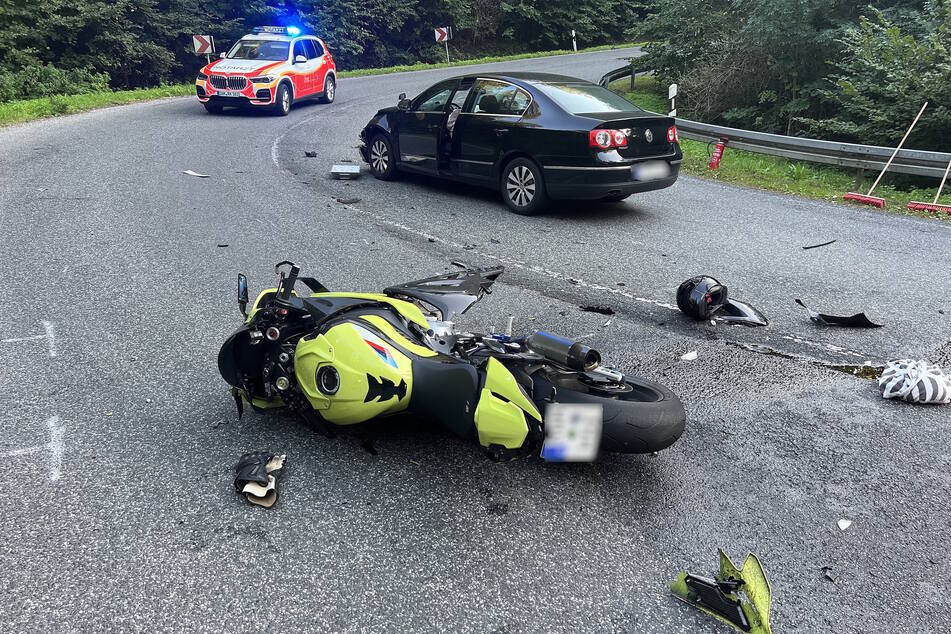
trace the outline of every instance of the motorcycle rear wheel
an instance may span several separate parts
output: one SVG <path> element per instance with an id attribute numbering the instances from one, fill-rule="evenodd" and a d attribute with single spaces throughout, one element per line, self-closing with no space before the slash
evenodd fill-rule
<path id="1" fill-rule="evenodd" d="M 683 433 L 685 426 L 685 411 L 679 398 L 663 385 L 635 377 L 625 376 L 622 385 L 612 393 L 611 389 L 583 382 L 578 373 L 564 373 L 552 374 L 540 371 L 533 374 L 535 402 L 544 417 L 545 408 L 551 401 L 551 386 L 555 388 L 554 403 L 600 404 L 603 408 L 601 450 L 606 452 L 627 453 L 649 453 L 662 450 L 673 444 Z"/>

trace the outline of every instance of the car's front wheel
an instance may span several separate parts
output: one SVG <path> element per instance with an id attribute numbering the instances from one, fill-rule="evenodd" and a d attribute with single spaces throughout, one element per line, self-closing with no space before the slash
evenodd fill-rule
<path id="1" fill-rule="evenodd" d="M 326 79 L 325 79 L 323 95 L 319 101 L 322 103 L 328 104 L 333 102 L 335 97 L 335 81 L 333 77 L 328 75 Z"/>
<path id="2" fill-rule="evenodd" d="M 371 140 L 368 153 L 370 170 L 377 179 L 384 180 L 392 180 L 395 175 L 395 158 L 393 152 L 392 145 L 388 137 L 383 134 L 377 134 Z"/>
<path id="3" fill-rule="evenodd" d="M 548 200 L 541 170 L 536 163 L 526 158 L 517 158 L 506 164 L 501 176 L 500 187 L 503 198 L 510 210 L 521 215 L 533 215 L 544 209 L 547 204 Z"/>
<path id="4" fill-rule="evenodd" d="M 288 115 L 290 111 L 292 103 L 292 94 L 290 88 L 286 83 L 282 83 L 278 88 L 275 97 L 275 101 L 272 107 L 272 111 L 275 115 L 282 116 Z"/>

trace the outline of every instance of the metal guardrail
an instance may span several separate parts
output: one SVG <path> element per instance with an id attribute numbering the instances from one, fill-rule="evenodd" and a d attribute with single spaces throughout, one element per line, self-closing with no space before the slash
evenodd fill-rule
<path id="1" fill-rule="evenodd" d="M 716 141 L 723 137 L 730 139 L 727 147 L 783 157 L 788 159 L 828 164 L 864 170 L 880 171 L 884 167 L 895 148 L 829 141 L 765 133 L 709 124 L 678 118 L 676 123 L 679 134 L 685 138 L 702 141 Z M 951 160 L 951 153 L 904 149 L 897 154 L 888 171 L 940 179 Z M 612 82 L 631 75 L 633 66 L 629 65 L 606 73 L 600 80 L 600 84 L 606 87 Z"/>

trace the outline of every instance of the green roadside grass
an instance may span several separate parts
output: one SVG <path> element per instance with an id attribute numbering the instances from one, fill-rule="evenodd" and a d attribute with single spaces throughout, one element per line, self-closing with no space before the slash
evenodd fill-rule
<path id="1" fill-rule="evenodd" d="M 105 91 L 74 95 L 24 100 L 0 103 L 0 126 L 16 124 L 47 117 L 76 113 L 100 108 L 168 97 L 188 96 L 194 94 L 194 82 L 162 86 L 153 88 L 117 91 Z M 479 64 L 572 54 L 571 49 L 455 60 L 451 64 L 443 63 L 420 64 L 338 71 L 338 78 L 358 77 L 464 66 Z M 640 46 L 638 42 L 579 49 L 579 53 Z"/>
<path id="2" fill-rule="evenodd" d="M 681 138 L 681 147 L 684 157 L 680 173 L 760 189 L 833 202 L 852 204 L 842 200 L 842 195 L 855 189 L 855 171 L 812 163 L 793 161 L 778 157 L 733 149 L 727 146 L 718 171 L 710 170 L 707 143 Z M 932 189 L 899 190 L 887 183 L 878 186 L 873 194 L 886 200 L 886 211 L 911 216 L 938 218 L 951 222 L 951 215 L 943 213 L 917 212 L 906 209 L 909 201 L 933 202 L 938 181 Z M 667 112 L 666 88 L 659 86 L 650 75 L 636 78 L 634 90 L 630 90 L 630 78 L 622 79 L 612 83 L 611 88 L 644 109 L 662 113 Z M 877 175 L 866 172 L 862 193 L 866 193 Z M 951 206 L 950 182 L 938 202 Z"/>

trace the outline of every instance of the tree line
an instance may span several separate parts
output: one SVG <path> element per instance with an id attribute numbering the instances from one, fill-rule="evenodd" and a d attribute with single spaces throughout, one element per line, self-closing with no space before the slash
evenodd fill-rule
<path id="1" fill-rule="evenodd" d="M 765 131 L 889 145 L 898 140 L 924 100 L 932 103 L 909 144 L 919 148 L 951 150 L 951 0 L 838 0 L 43 0 L 0 0 L 0 101 L 100 90 L 144 87 L 189 80 L 205 61 L 191 51 L 192 34 L 212 34 L 220 52 L 258 24 L 297 24 L 322 37 L 330 47 L 341 70 L 440 61 L 445 52 L 434 40 L 433 27 L 453 26 L 452 51 L 463 57 L 571 48 L 571 29 L 577 31 L 580 47 L 635 40 L 649 41 L 639 67 L 655 72 L 662 86 L 674 81 L 680 85 L 679 114 L 690 118 Z"/>

